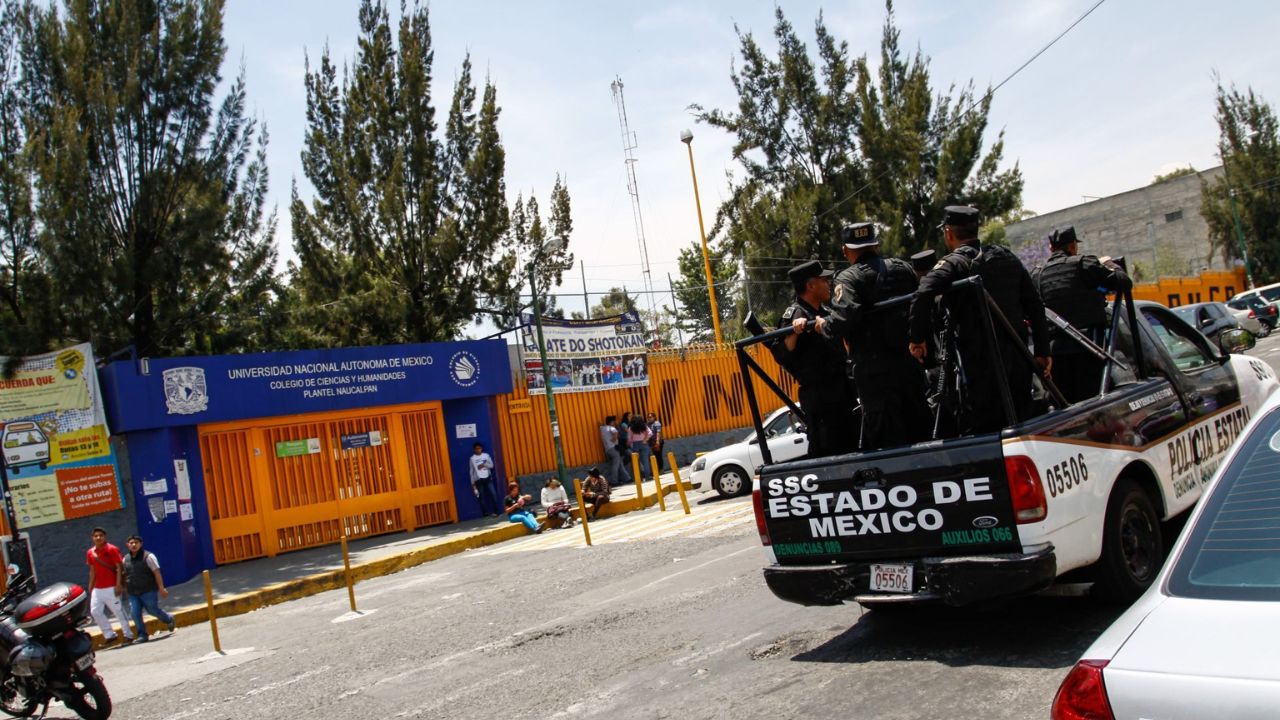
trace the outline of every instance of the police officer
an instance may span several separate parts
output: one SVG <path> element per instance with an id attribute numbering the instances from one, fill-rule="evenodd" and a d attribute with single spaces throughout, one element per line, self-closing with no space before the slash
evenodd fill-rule
<path id="1" fill-rule="evenodd" d="M 852 361 L 855 387 L 863 411 L 861 449 L 865 451 L 902 445 L 927 438 L 932 425 L 925 397 L 925 381 L 922 367 L 912 359 L 907 349 L 907 306 L 872 311 L 876 303 L 915 292 L 918 282 L 910 263 L 897 258 L 882 258 L 877 251 L 879 243 L 873 223 L 858 223 L 842 228 L 840 238 L 843 252 L 850 265 L 836 276 L 831 315 L 818 321 L 818 331 L 845 340 Z"/>
<path id="2" fill-rule="evenodd" d="M 805 414 L 809 456 L 815 457 L 853 451 L 856 426 L 853 408 L 856 403 L 846 376 L 846 354 L 840 342 L 812 332 L 815 321 L 826 316 L 830 310 L 823 305 L 831 299 L 831 271 L 824 269 L 819 261 L 810 261 L 791 268 L 788 273 L 796 294 L 795 302 L 783 312 L 782 323 L 793 327 L 793 333 L 773 342 L 771 350 L 781 366 L 800 382 L 799 403 Z"/>
<path id="3" fill-rule="evenodd" d="M 987 291 L 1020 337 L 1014 341 L 996 320 L 994 330 L 1003 367 L 996 367 L 1007 379 L 1017 421 L 1033 415 L 1032 373 L 1016 342 L 1026 343 L 1026 327 L 1029 322 L 1037 364 L 1047 377 L 1053 364 L 1048 351 L 1048 335 L 1043 304 L 1025 267 L 1009 250 L 998 246 L 981 246 L 978 241 L 979 213 L 975 208 L 964 206 L 947 206 L 941 226 L 949 253 L 923 278 L 910 309 L 910 352 L 923 362 L 927 351 L 926 342 L 933 330 L 933 301 L 956 281 L 975 275 L 980 276 Z M 979 303 L 986 301 L 975 293 L 965 291 L 945 297 L 944 305 L 957 321 L 957 345 L 965 376 L 969 404 L 959 429 L 974 432 L 987 432 L 1000 429 L 1006 422 L 992 356 L 988 351 Z"/>
<path id="4" fill-rule="evenodd" d="M 1079 255 L 1079 241 L 1073 226 L 1068 226 L 1047 236 L 1051 254 L 1047 261 L 1033 273 L 1033 279 L 1045 305 L 1100 346 L 1106 325 L 1105 291 L 1119 292 L 1131 289 L 1132 282 L 1125 272 L 1113 263 L 1100 261 L 1095 255 Z M 1095 396 L 1100 388 L 1104 361 L 1088 351 L 1078 342 L 1054 325 L 1050 330 L 1050 346 L 1054 370 L 1054 381 L 1068 401 L 1073 403 Z"/>

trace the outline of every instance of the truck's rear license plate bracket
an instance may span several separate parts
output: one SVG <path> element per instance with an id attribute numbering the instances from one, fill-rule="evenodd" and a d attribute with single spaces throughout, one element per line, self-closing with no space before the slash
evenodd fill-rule
<path id="1" fill-rule="evenodd" d="M 909 565 L 885 564 L 872 564 L 870 568 L 870 591 L 877 591 L 903 593 L 913 593 L 913 566 Z"/>

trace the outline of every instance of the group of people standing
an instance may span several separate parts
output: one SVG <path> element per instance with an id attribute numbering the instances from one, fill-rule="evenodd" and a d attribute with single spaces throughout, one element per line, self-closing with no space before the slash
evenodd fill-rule
<path id="1" fill-rule="evenodd" d="M 780 365 L 800 381 L 799 402 L 806 416 L 810 455 L 829 455 L 903 445 L 928 439 L 937 426 L 956 433 L 993 432 L 1008 424 L 1000 384 L 1007 382 L 1016 422 L 1035 415 L 1033 374 L 1056 378 L 1067 400 L 1075 403 L 1098 393 L 1103 365 L 1078 342 L 1046 321 L 1046 306 L 1100 344 L 1106 324 L 1105 293 L 1127 290 L 1132 284 L 1118 264 L 1079 254 L 1079 241 L 1072 227 L 1057 231 L 1047 238 L 1053 254 L 1033 275 L 1008 248 L 979 244 L 979 210 L 968 206 L 948 206 L 940 227 L 948 253 L 931 266 L 933 250 L 905 259 L 881 257 L 874 223 L 849 224 L 840 230 L 840 248 L 849 265 L 836 274 L 814 260 L 789 269 L 796 300 L 783 314 L 781 323 L 794 331 L 769 346 Z M 958 396 L 946 424 L 935 421 L 934 410 L 948 408 L 947 394 Z M 984 290 L 951 290 L 956 283 L 977 276 Z M 897 299 L 882 308 L 876 303 Z"/>
<path id="2" fill-rule="evenodd" d="M 659 472 L 663 466 L 663 449 L 665 445 L 662 424 L 654 412 L 643 415 L 624 412 L 620 419 L 613 415 L 607 416 L 599 429 L 602 445 L 605 455 L 605 466 L 604 477 L 611 487 L 632 482 L 633 478 L 628 468 L 633 454 L 637 456 L 641 475 L 644 480 L 652 480 L 651 457 L 656 459 Z"/>

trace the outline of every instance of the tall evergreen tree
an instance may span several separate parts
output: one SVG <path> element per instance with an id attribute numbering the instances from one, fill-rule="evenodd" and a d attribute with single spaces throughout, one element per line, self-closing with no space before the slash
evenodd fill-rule
<path id="1" fill-rule="evenodd" d="M 705 266 L 700 243 L 695 242 L 679 251 L 678 258 L 679 278 L 672 281 L 674 293 L 679 303 L 678 324 L 681 336 L 685 342 L 714 342 L 714 332 L 705 272 Z M 724 338 L 728 341 L 741 337 L 740 322 L 736 310 L 737 268 L 726 248 L 719 244 L 709 249 L 716 291 L 716 299 Z"/>
<path id="2" fill-rule="evenodd" d="M 505 154 L 498 131 L 499 110 L 495 86 L 486 81 L 478 106 L 469 57 L 463 62 L 440 138 L 432 92 L 433 49 L 427 7 L 403 7 L 395 34 L 384 1 L 362 0 L 358 13 L 360 32 L 353 68 L 340 79 L 326 47 L 317 68 L 306 70 L 307 130 L 302 157 L 304 173 L 316 190 L 309 208 L 295 186 L 291 206 L 298 264 L 292 268 L 292 294 L 296 301 L 291 343 L 322 346 L 448 340 L 481 309 L 507 314 L 519 302 L 518 259 L 532 255 L 510 232 L 505 195 Z M 563 251 L 544 260 L 554 266 L 568 254 Z"/>
<path id="3" fill-rule="evenodd" d="M 1209 225 L 1212 248 L 1228 263 L 1241 258 L 1239 235 L 1236 228 L 1237 216 L 1246 245 L 1254 281 L 1259 284 L 1273 282 L 1280 272 L 1280 129 L 1274 108 L 1250 88 L 1243 92 L 1234 87 L 1226 88 L 1218 82 L 1216 99 L 1216 116 L 1220 132 L 1218 147 L 1224 173 L 1212 183 L 1202 181 L 1202 212 Z"/>
<path id="4" fill-rule="evenodd" d="M 730 196 L 718 211 L 712 234 L 726 238 L 732 256 L 746 259 L 749 267 L 761 266 L 752 258 L 774 258 L 839 260 L 836 238 L 839 227 L 848 221 L 873 220 L 881 225 L 885 254 L 909 253 L 939 243 L 933 231 L 946 204 L 971 203 L 993 217 L 1019 206 L 1022 182 L 1018 169 L 1000 170 L 1004 142 L 998 138 L 984 157 L 981 152 L 990 97 L 976 99 L 972 84 L 957 93 L 932 93 L 928 59 L 918 52 L 908 61 L 901 56 L 891 2 L 887 2 L 878 72 L 873 72 L 866 56 L 851 60 L 847 43 L 831 36 L 820 14 L 815 24 L 816 53 L 813 57 L 779 7 L 775 12 L 776 57 L 770 57 L 750 33 L 739 32 L 742 66 L 730 74 L 739 98 L 736 113 L 693 106 L 700 121 L 735 135 L 734 157 L 743 168 L 744 177 L 731 179 Z M 791 293 L 778 272 L 749 270 L 747 276 L 758 315 L 773 316 L 784 307 Z"/>
<path id="5" fill-rule="evenodd" d="M 274 216 L 264 219 L 266 134 L 245 116 L 245 82 L 243 70 L 218 106 L 213 101 L 226 49 L 222 37 L 224 0 L 65 0 L 63 10 L 36 5 L 31 12 L 31 33 L 25 50 L 30 86 L 28 113 L 43 234 L 41 245 L 63 312 L 62 324 L 50 331 L 65 340 L 93 340 L 102 353 L 132 344 L 141 355 L 258 348 L 264 337 L 252 329 L 259 310 L 272 302 L 274 287 Z"/>

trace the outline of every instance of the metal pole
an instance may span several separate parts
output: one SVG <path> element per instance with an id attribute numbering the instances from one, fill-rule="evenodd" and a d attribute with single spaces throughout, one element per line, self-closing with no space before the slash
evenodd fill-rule
<path id="1" fill-rule="evenodd" d="M 354 613 L 358 612 L 356 602 L 353 585 L 354 585 L 350 566 L 348 545 L 345 528 L 341 540 L 341 546 L 344 568 L 344 573 L 351 611 Z"/>
<path id="2" fill-rule="evenodd" d="M 653 475 L 658 502 L 661 511 L 665 513 L 666 507 L 664 497 L 663 488 L 661 484 L 658 463 L 658 459 L 656 455 L 651 453 L 650 458 L 651 471 Z"/>
<path id="3" fill-rule="evenodd" d="M 1234 225 L 1240 252 L 1244 264 L 1248 288 L 1252 290 L 1255 286 L 1247 251 L 1246 243 L 1238 210 L 1235 190 L 1231 189 L 1229 192 Z"/>
<path id="4" fill-rule="evenodd" d="M 580 260 L 580 269 L 582 277 L 583 291 L 585 314 L 586 319 L 591 319 L 591 309 L 587 289 L 585 274 L 585 262 Z"/>
<path id="5" fill-rule="evenodd" d="M 221 644 L 217 627 L 216 613 L 210 573 L 207 569 L 203 571 L 203 580 L 207 609 L 208 620 L 210 624 L 215 652 L 222 654 Z"/>
<path id="6" fill-rule="evenodd" d="M 531 260 L 527 267 L 530 282 L 539 354 L 541 360 L 545 394 L 547 399 L 550 424 L 557 466 L 557 476 L 562 487 L 568 484 L 560 431 L 551 378 L 548 372 L 548 362 L 543 331 L 539 300 L 534 269 L 534 264 Z"/>
<path id="7" fill-rule="evenodd" d="M 575 496 L 578 502 L 580 523 L 584 533 L 585 542 L 588 546 L 592 545 L 589 528 L 589 524 L 587 506 L 582 494 L 582 487 L 580 478 L 574 478 Z"/>
<path id="8" fill-rule="evenodd" d="M 687 145 L 694 191 L 704 262 L 704 270 L 707 283 L 710 308 L 716 344 L 723 344 L 715 288 L 703 218 L 691 144 L 693 136 L 689 135 L 685 143 Z"/>
<path id="9" fill-rule="evenodd" d="M 670 292 L 673 304 L 672 309 L 675 327 L 677 333 L 679 344 L 683 349 L 684 345 L 680 324 L 677 300 L 674 290 L 670 273 L 667 273 Z"/>
<path id="10" fill-rule="evenodd" d="M 16 565 L 19 569 L 22 576 L 34 578 L 34 568 L 30 566 L 30 554 L 27 548 L 27 542 L 21 536 L 18 528 L 13 499 L 7 472 L 7 461 L 0 459 L 0 490 L 3 494 L 4 510 L 10 534 L 9 553 L 9 562 Z"/>
<path id="11" fill-rule="evenodd" d="M 682 482 L 680 477 L 674 452 L 668 452 L 668 461 L 672 471 L 674 480 L 684 511 L 686 515 L 690 514 L 690 509 Z"/>

